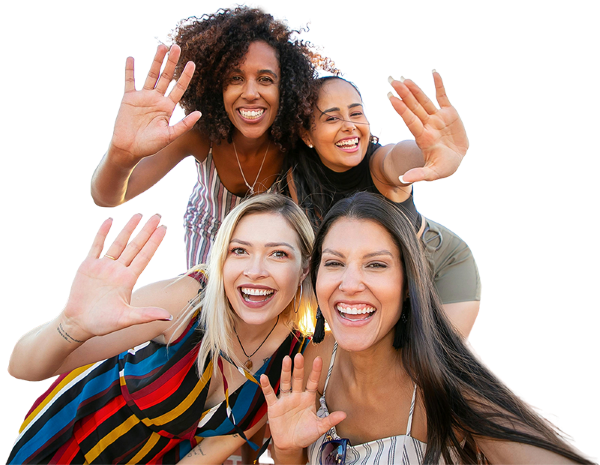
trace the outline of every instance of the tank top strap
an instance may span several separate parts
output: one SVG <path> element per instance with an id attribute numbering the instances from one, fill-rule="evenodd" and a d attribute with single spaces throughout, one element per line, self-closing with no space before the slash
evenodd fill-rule
<path id="1" fill-rule="evenodd" d="M 417 385 L 415 384 L 410 408 L 408 422 L 407 427 L 406 436 L 411 436 L 412 425 L 413 417 L 416 401 Z"/>
<path id="2" fill-rule="evenodd" d="M 328 384 L 333 368 L 336 355 L 338 346 L 336 341 L 333 348 L 329 367 L 324 387 L 322 396 L 324 397 L 327 389 Z"/>

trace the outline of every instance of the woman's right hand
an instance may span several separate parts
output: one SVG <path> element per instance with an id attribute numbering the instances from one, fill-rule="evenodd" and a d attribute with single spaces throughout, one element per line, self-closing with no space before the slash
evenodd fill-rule
<path id="1" fill-rule="evenodd" d="M 261 386 L 268 406 L 268 416 L 269 426 L 275 446 L 279 450 L 285 452 L 299 451 L 313 443 L 330 429 L 346 418 L 346 413 L 339 411 L 330 413 L 326 418 L 319 418 L 316 414 L 316 395 L 323 363 L 320 357 L 315 358 L 310 375 L 306 384 L 306 390 L 303 389 L 304 379 L 304 359 L 301 354 L 297 354 L 294 359 L 294 367 L 292 379 L 291 358 L 287 356 L 283 359 L 280 383 L 280 395 L 278 399 L 270 384 L 267 376 L 262 375 L 260 379 Z"/>
<path id="2" fill-rule="evenodd" d="M 137 308 L 130 305 L 132 290 L 138 278 L 147 265 L 165 236 L 166 228 L 160 225 L 160 215 L 152 216 L 133 240 L 128 241 L 141 219 L 141 214 L 132 217 L 103 256 L 101 256 L 105 240 L 112 223 L 111 219 L 106 220 L 99 229 L 88 256 L 80 266 L 73 282 L 67 304 L 60 318 L 63 337 L 73 339 L 68 342 L 83 342 L 95 336 L 102 336 L 133 325 L 159 320 L 170 320 L 172 317 L 167 310 L 155 307 L 147 307 Z"/>
<path id="3" fill-rule="evenodd" d="M 108 152 L 116 163 L 125 169 L 132 169 L 142 158 L 155 154 L 193 127 L 202 114 L 198 111 L 194 111 L 172 127 L 168 124 L 175 108 L 189 84 L 195 69 L 194 63 L 188 61 L 181 76 L 169 94 L 165 94 L 172 79 L 181 51 L 177 45 L 172 46 L 162 74 L 160 70 L 168 50 L 166 46 L 161 44 L 158 48 L 143 87 L 140 91 L 135 90 L 134 67 L 134 58 L 127 57 L 125 73 L 125 91 L 116 120 L 112 138 Z"/>

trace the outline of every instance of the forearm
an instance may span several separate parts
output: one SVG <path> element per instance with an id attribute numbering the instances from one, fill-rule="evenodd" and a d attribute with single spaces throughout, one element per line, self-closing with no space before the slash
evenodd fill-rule
<path id="1" fill-rule="evenodd" d="M 91 186 L 91 193 L 95 203 L 100 206 L 107 207 L 111 207 L 119 205 L 127 201 L 127 193 L 129 180 L 136 165 L 134 162 L 129 163 L 117 162 L 116 150 L 111 146 L 100 162 L 92 177 Z"/>
<path id="2" fill-rule="evenodd" d="M 422 167 L 426 164 L 423 154 L 417 145 L 414 140 L 406 140 L 391 146 L 386 146 L 382 149 L 388 149 L 383 158 L 381 169 L 389 182 L 396 186 L 403 186 L 399 179 L 399 177 L 404 175 L 410 169 Z"/>
<path id="3" fill-rule="evenodd" d="M 60 371 L 60 367 L 70 354 L 82 345 L 83 341 L 66 323 L 61 313 L 59 317 L 29 332 L 18 341 L 11 355 L 8 371 L 15 378 L 33 381 L 40 381 L 57 375 Z"/>

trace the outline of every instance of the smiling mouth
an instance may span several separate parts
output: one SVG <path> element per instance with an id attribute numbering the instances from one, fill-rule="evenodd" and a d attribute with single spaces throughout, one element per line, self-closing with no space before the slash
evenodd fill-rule
<path id="1" fill-rule="evenodd" d="M 243 118 L 251 120 L 260 118 L 264 113 L 265 109 L 246 110 L 242 109 L 238 109 L 238 111 Z"/>
<path id="2" fill-rule="evenodd" d="M 243 300 L 249 302 L 263 302 L 269 300 L 275 293 L 275 291 L 271 289 L 266 289 L 246 288 L 242 287 L 240 290 Z"/>
<path id="3" fill-rule="evenodd" d="M 353 306 L 345 304 L 339 303 L 335 307 L 338 312 L 342 318 L 351 321 L 361 321 L 370 319 L 375 313 L 376 309 L 371 306 L 362 304 L 357 306 Z"/>
<path id="4" fill-rule="evenodd" d="M 355 138 L 346 139 L 339 141 L 335 143 L 336 147 L 338 147 L 344 149 L 353 149 L 357 147 L 359 142 L 359 138 L 355 136 Z"/>

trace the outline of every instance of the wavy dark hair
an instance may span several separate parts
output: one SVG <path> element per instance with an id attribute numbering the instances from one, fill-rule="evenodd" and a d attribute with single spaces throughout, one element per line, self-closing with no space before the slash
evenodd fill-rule
<path id="1" fill-rule="evenodd" d="M 592 463 L 577 453 L 553 426 L 514 394 L 475 357 L 446 318 L 433 286 L 425 259 L 411 223 L 396 207 L 378 195 L 362 192 L 340 201 L 329 211 L 316 235 L 310 267 L 312 284 L 315 289 L 324 241 L 332 225 L 341 218 L 350 218 L 375 222 L 386 229 L 400 250 L 405 279 L 404 287 L 408 286 L 410 307 L 406 321 L 406 333 L 401 355 L 402 365 L 421 391 L 427 419 L 427 448 L 424 463 L 438 463 L 441 455 L 447 463 L 453 463 L 449 448 L 456 449 L 462 463 L 489 463 L 477 446 L 477 436 L 526 444 L 548 450 L 579 463 L 587 464 Z M 466 442 L 461 445 L 463 434 Z"/>
<path id="2" fill-rule="evenodd" d="M 171 35 L 173 41 L 181 47 L 181 57 L 175 73 L 176 79 L 180 76 L 186 62 L 193 61 L 196 65 L 196 70 L 188 88 L 180 102 L 186 114 L 199 109 L 204 116 L 197 123 L 197 129 L 208 136 L 211 141 L 216 142 L 226 139 L 231 143 L 234 128 L 223 106 L 223 93 L 229 71 L 243 61 L 250 44 L 255 41 L 264 41 L 275 49 L 281 70 L 279 111 L 270 130 L 270 138 L 283 151 L 289 151 L 299 138 L 300 128 L 305 127 L 311 116 L 314 92 L 311 88 L 318 68 L 336 73 L 333 62 L 317 53 L 311 43 L 293 38 L 303 30 L 290 30 L 284 22 L 275 20 L 273 16 L 255 8 L 240 6 L 233 9 L 221 9 L 214 13 L 182 20 Z"/>

